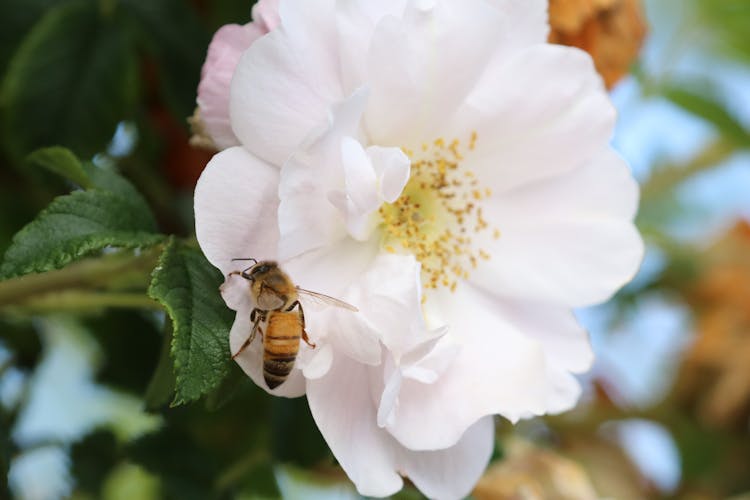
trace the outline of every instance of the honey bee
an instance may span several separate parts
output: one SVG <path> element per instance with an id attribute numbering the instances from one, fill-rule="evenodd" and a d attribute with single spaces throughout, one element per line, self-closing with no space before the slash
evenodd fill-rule
<path id="1" fill-rule="evenodd" d="M 252 260 L 255 264 L 242 271 L 232 271 L 229 276 L 238 275 L 249 281 L 249 292 L 255 304 L 250 317 L 253 326 L 248 338 L 231 358 L 234 359 L 252 343 L 257 333 L 260 333 L 263 343 L 263 375 L 266 383 L 271 390 L 283 383 L 292 371 L 300 345 L 300 339 L 304 340 L 311 348 L 315 348 L 315 344 L 311 342 L 305 329 L 304 311 L 298 297 L 304 296 L 324 304 L 343 308 L 357 312 L 357 308 L 347 303 L 326 295 L 303 289 L 295 285 L 284 271 L 273 261 L 258 261 L 254 259 L 232 259 L 236 260 Z"/>

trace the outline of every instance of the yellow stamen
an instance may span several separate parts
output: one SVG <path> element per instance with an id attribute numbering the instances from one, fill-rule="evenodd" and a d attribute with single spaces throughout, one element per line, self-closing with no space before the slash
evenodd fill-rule
<path id="1" fill-rule="evenodd" d="M 495 239 L 499 238 L 500 231 L 490 226 L 483 216 L 481 201 L 491 197 L 492 191 L 488 188 L 481 188 L 475 174 L 461 165 L 464 156 L 459 139 L 454 139 L 449 142 L 440 137 L 429 143 L 421 144 L 421 154 L 416 158 L 411 150 L 403 149 L 411 160 L 411 176 L 402 194 L 393 204 L 383 204 L 379 210 L 384 248 L 389 253 L 403 252 L 413 254 L 421 262 L 424 287 L 429 288 L 446 287 L 453 291 L 457 288 L 458 280 L 468 278 L 470 270 L 477 268 L 479 260 L 487 260 L 491 257 L 486 251 L 473 246 L 471 235 L 489 230 Z M 473 131 L 467 149 L 472 150 L 476 147 L 477 134 Z"/>

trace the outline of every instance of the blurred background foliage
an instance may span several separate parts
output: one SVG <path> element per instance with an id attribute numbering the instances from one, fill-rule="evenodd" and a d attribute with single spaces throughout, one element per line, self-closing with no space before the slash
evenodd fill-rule
<path id="1" fill-rule="evenodd" d="M 113 196 L 131 192 L 118 175 L 128 179 L 144 197 L 125 196 L 144 216 L 117 229 L 151 245 L 151 251 L 113 250 L 112 246 L 129 248 L 121 233 L 82 236 L 95 255 L 68 252 L 48 268 L 8 251 L 0 274 L 9 279 L 0 284 L 0 498 L 152 499 L 357 498 L 316 429 L 304 399 L 274 399 L 257 388 L 234 365 L 223 362 L 206 374 L 211 383 L 203 387 L 177 387 L 168 345 L 183 332 L 174 330 L 163 309 L 180 314 L 157 288 L 172 284 L 178 270 L 200 267 L 192 236 L 192 187 L 211 154 L 189 147 L 187 117 L 192 114 L 200 69 L 212 33 L 224 23 L 249 21 L 251 3 L 245 0 L 1 0 L 0 17 L 0 252 L 10 248 L 13 236 L 48 207 L 38 220 L 54 215 L 52 208 L 75 186 L 107 186 Z M 621 114 L 614 146 L 630 161 L 643 189 L 638 223 L 649 248 L 640 275 L 610 303 L 578 312 L 591 335 L 598 362 L 582 380 L 585 395 L 577 409 L 565 415 L 530 420 L 514 427 L 498 420 L 497 454 L 474 494 L 475 499 L 685 498 L 690 499 L 750 498 L 750 224 L 750 27 L 750 2 L 739 0 L 551 0 L 552 41 L 579 46 L 593 55 Z M 68 147 L 83 163 L 59 149 L 29 156 L 35 149 L 51 146 Z M 207 270 L 198 277 L 212 287 L 221 279 Z M 172 267 L 151 279 L 152 269 L 168 260 Z M 407 487 L 398 498 L 420 499 L 418 492 Z M 58 270 L 14 279 L 19 273 Z M 223 356 L 221 339 L 215 339 L 217 356 Z M 159 233 L 178 235 L 179 240 L 165 240 Z"/>

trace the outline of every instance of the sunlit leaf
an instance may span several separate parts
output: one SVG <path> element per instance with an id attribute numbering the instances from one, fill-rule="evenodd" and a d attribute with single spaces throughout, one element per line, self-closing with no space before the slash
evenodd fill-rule
<path id="1" fill-rule="evenodd" d="M 697 18 L 701 20 L 703 24 L 711 28 L 714 39 L 720 49 L 726 54 L 737 58 L 745 62 L 750 61 L 750 37 L 748 37 L 748 21 L 750 17 L 750 3 L 745 0 L 692 0 L 697 10 Z"/>
<path id="2" fill-rule="evenodd" d="M 57 198 L 30 223 L 15 235 L 0 267 L 0 277 L 5 279 L 34 272 L 38 273 L 60 268 L 73 261 L 111 247 L 126 248 L 143 248 L 159 243 L 163 237 L 155 232 L 155 222 L 147 207 L 135 200 L 107 191 L 97 189 L 88 191 L 81 191 Z"/>
<path id="3" fill-rule="evenodd" d="M 33 152 L 27 158 L 27 162 L 34 166 L 42 167 L 62 177 L 67 179 L 84 188 L 92 187 L 92 182 L 80 161 L 69 149 L 58 146 L 39 149 Z"/>
<path id="4" fill-rule="evenodd" d="M 750 147 L 750 134 L 736 118 L 731 114 L 720 100 L 713 96 L 718 94 L 707 85 L 683 84 L 678 85 L 669 85 L 662 88 L 663 95 L 668 99 L 685 110 L 703 119 L 712 124 L 727 138 L 731 140 L 740 147 Z"/>

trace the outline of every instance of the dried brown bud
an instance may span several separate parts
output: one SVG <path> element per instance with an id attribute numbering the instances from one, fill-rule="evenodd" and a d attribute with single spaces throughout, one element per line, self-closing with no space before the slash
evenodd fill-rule
<path id="1" fill-rule="evenodd" d="M 696 315 L 697 338 L 684 357 L 676 386 L 676 396 L 681 403 L 687 406 L 704 422 L 715 427 L 736 427 L 745 430 L 750 416 L 750 329 L 750 224 L 741 221 L 721 239 L 705 251 L 700 260 L 700 274 L 685 296 Z"/>
<path id="2" fill-rule="evenodd" d="M 602 76 L 608 88 L 613 87 L 628 71 L 631 64 L 637 57 L 647 30 L 641 0 L 550 0 L 549 10 L 551 30 L 549 42 L 578 47 L 588 52 L 592 57 L 598 71 Z"/>

